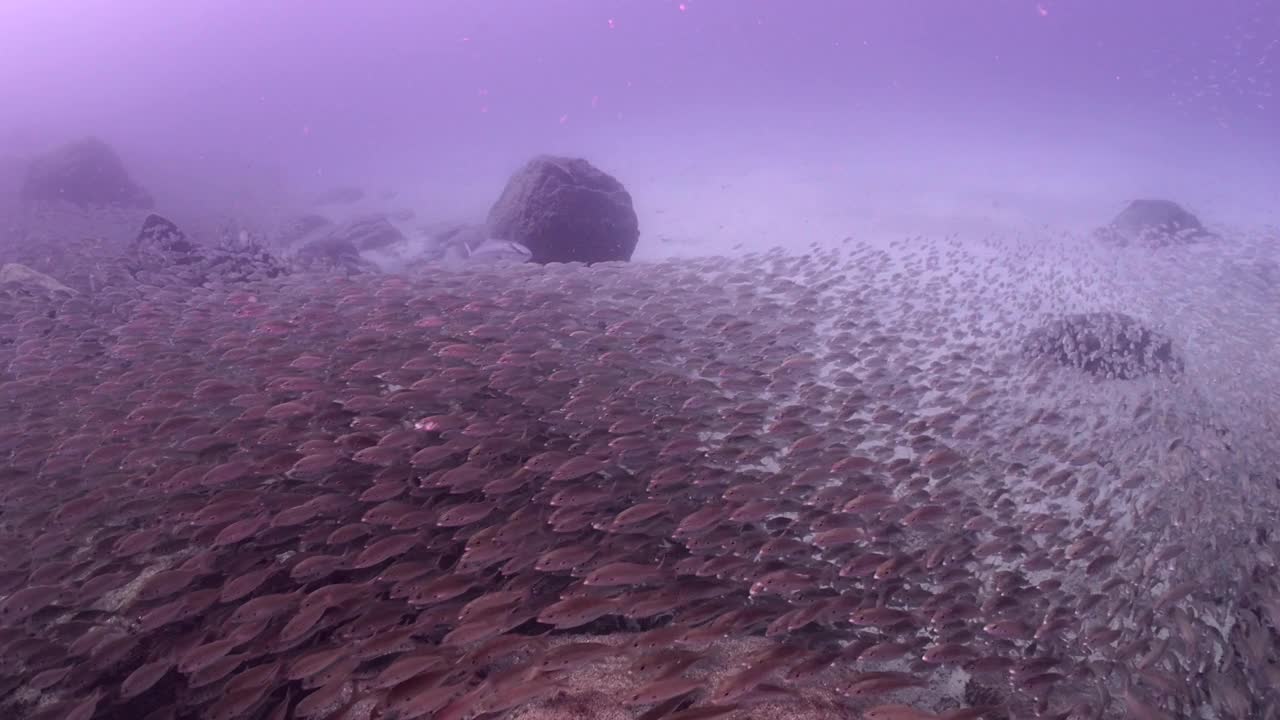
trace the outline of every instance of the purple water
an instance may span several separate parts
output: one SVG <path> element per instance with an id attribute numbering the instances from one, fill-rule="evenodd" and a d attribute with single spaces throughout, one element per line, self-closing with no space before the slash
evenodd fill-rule
<path id="1" fill-rule="evenodd" d="M 1208 2 L 1051 0 L 732 2 L 728 0 L 389 2 L 359 8 L 345 3 L 101 2 L 10 2 L 0 9 L 0 148 L 19 157 L 91 132 L 110 140 L 163 204 L 247 202 L 286 203 L 297 194 L 343 184 L 399 191 L 394 205 L 413 208 L 420 217 L 470 217 L 490 204 L 508 173 L 534 152 L 581 154 L 620 178 L 634 194 L 643 234 L 641 255 L 661 255 L 659 248 L 790 242 L 778 234 L 800 230 L 806 241 L 857 232 L 937 231 L 1017 221 L 1083 228 L 1109 217 L 1133 196 L 1170 196 L 1213 222 L 1254 226 L 1275 222 L 1280 168 L 1275 100 L 1280 10 L 1264 0 Z M 762 216 L 748 223 L 735 222 L 745 207 Z"/>

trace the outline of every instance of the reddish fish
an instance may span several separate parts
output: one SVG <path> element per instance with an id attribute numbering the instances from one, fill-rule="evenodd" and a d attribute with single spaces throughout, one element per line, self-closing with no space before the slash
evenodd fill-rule
<path id="1" fill-rule="evenodd" d="M 232 623 L 240 623 L 273 618 L 290 611 L 302 597 L 302 590 L 297 590 L 292 592 L 271 594 L 254 598 L 244 603 L 237 608 L 227 620 Z"/>
<path id="2" fill-rule="evenodd" d="M 664 577 L 664 573 L 660 567 L 641 563 L 621 562 L 615 562 L 600 567 L 588 574 L 583 580 L 583 584 L 589 587 L 612 587 L 616 586 L 649 584 L 660 580 Z"/>
<path id="3" fill-rule="evenodd" d="M 617 610 L 616 601 L 610 599 L 587 596 L 571 596 L 545 607 L 537 617 L 538 621 L 563 630 L 584 625 Z"/>
<path id="4" fill-rule="evenodd" d="M 268 515 L 259 515 L 231 523 L 222 529 L 212 542 L 213 547 L 223 547 L 241 542 L 255 535 L 268 526 L 269 520 Z"/>
<path id="5" fill-rule="evenodd" d="M 128 700 L 140 695 L 150 689 L 174 667 L 174 662 L 172 658 L 164 658 L 140 666 L 122 681 L 120 688 L 120 697 L 124 700 Z"/>
<path id="6" fill-rule="evenodd" d="M 420 540 L 419 536 L 411 533 L 386 537 L 370 545 L 357 557 L 352 565 L 353 569 L 362 569 L 375 566 L 387 560 L 401 555 L 418 544 Z"/>

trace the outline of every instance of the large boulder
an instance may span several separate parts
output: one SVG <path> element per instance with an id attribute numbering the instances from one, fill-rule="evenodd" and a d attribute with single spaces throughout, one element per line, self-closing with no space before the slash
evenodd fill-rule
<path id="1" fill-rule="evenodd" d="M 64 146 L 32 160 L 26 171 L 21 192 L 22 202 L 28 206 L 49 205 L 64 202 L 81 207 L 110 206 L 149 209 L 154 205 L 153 197 L 132 180 L 118 155 L 107 143 L 94 136 Z"/>
<path id="2" fill-rule="evenodd" d="M 1175 202 L 1161 199 L 1139 199 L 1133 201 L 1113 219 L 1111 223 L 1096 232 L 1100 239 L 1120 245 L 1136 245 L 1150 247 L 1161 247 L 1188 243 L 1213 237 L 1196 216 Z"/>
<path id="3" fill-rule="evenodd" d="M 192 286 L 208 286 L 275 278 L 287 273 L 285 265 L 265 250 L 256 246 L 229 248 L 208 246 L 193 241 L 173 222 L 157 214 L 151 214 L 144 220 L 141 230 L 129 249 L 128 267 L 135 279 L 152 284 Z"/>
<path id="4" fill-rule="evenodd" d="M 497 239 L 515 242 L 528 248 L 534 263 L 630 261 L 639 239 L 638 221 L 630 195 L 618 180 L 582 159 L 543 155 L 532 159 L 511 177 L 501 195 L 490 210 L 487 221 L 490 235 Z"/>
<path id="5" fill-rule="evenodd" d="M 1130 379 L 1153 374 L 1174 374 L 1183 370 L 1183 362 L 1175 352 L 1171 340 L 1147 328 L 1134 318 L 1123 313 L 1095 312 L 1064 316 L 1032 331 L 1025 340 L 1024 350 L 1031 356 L 1047 358 L 1065 366 L 1072 367 L 1098 377 L 1110 379 Z"/>

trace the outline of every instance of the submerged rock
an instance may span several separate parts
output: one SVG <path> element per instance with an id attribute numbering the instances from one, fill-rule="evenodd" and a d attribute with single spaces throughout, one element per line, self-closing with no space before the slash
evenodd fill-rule
<path id="1" fill-rule="evenodd" d="M 404 244 L 406 240 L 404 235 L 386 216 L 376 214 L 356 218 L 340 226 L 332 232 L 332 237 L 351 243 L 358 251 L 380 250 Z"/>
<path id="2" fill-rule="evenodd" d="M 23 288 L 38 288 L 45 291 L 54 292 L 64 292 L 70 294 L 76 294 L 76 290 L 43 273 L 39 272 L 19 263 L 8 263 L 0 267 L 0 286 L 13 285 Z"/>
<path id="3" fill-rule="evenodd" d="M 200 286 L 221 283 L 232 283 L 274 278 L 287 273 L 285 265 L 261 247 L 225 248 L 211 247 L 194 242 L 173 222 L 157 214 L 151 214 L 145 219 L 136 239 L 129 248 L 129 269 L 134 278 L 146 282 Z"/>
<path id="4" fill-rule="evenodd" d="M 322 235 L 332 231 L 334 223 L 326 217 L 315 214 L 307 214 L 295 218 L 285 223 L 279 232 L 278 240 L 280 245 L 287 247 L 292 247 L 302 245 Z"/>
<path id="5" fill-rule="evenodd" d="M 144 221 L 135 242 L 134 251 L 140 258 L 153 258 L 166 264 L 186 264 L 198 256 L 195 244 L 191 242 L 175 223 L 157 214 L 150 214 Z"/>
<path id="6" fill-rule="evenodd" d="M 542 155 L 534 158 L 512 176 L 488 214 L 488 228 L 493 237 L 518 243 L 529 249 L 532 261 L 536 263 L 629 261 L 639 241 L 638 221 L 630 195 L 619 181 L 582 159 Z"/>
<path id="7" fill-rule="evenodd" d="M 101 206 L 113 206 L 149 209 L 155 205 L 152 196 L 133 181 L 114 149 L 100 138 L 92 137 L 64 146 L 36 158 L 28 165 L 21 192 L 22 201 L 27 207 L 66 202 L 80 207 Z"/>
<path id="8" fill-rule="evenodd" d="M 281 222 L 271 234 L 271 247 L 284 256 L 296 256 L 307 246 L 325 239 L 331 234 L 336 226 L 329 218 L 315 214 L 307 214 L 288 218 Z"/>
<path id="9" fill-rule="evenodd" d="M 335 271 L 348 275 L 378 272 L 377 266 L 363 258 L 358 248 L 348 239 L 332 235 L 320 237 L 301 246 L 291 258 L 297 268 L 310 271 Z"/>
<path id="10" fill-rule="evenodd" d="M 1161 199 L 1139 199 L 1133 201 L 1113 219 L 1111 223 L 1096 232 L 1100 239 L 1120 245 L 1132 244 L 1149 247 L 1162 247 L 1189 243 L 1213 237 L 1196 216 L 1175 202 Z"/>
<path id="11" fill-rule="evenodd" d="M 1121 379 L 1130 379 L 1153 374 L 1173 374 L 1182 371 L 1183 362 L 1175 353 L 1171 340 L 1147 328 L 1134 318 L 1123 313 L 1097 312 L 1067 315 L 1030 332 L 1023 347 L 1029 355 L 1049 358 L 1063 365 L 1081 370 L 1097 377 Z"/>

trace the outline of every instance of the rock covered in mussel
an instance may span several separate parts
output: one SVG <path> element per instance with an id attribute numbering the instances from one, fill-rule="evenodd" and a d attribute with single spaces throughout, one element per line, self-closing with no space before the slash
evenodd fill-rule
<path id="1" fill-rule="evenodd" d="M 151 283 L 173 284 L 202 287 L 212 283 L 234 283 L 276 278 L 288 273 L 285 265 L 263 248 L 254 246 L 232 248 L 207 245 L 192 240 L 172 221 L 157 214 L 149 214 L 145 220 L 135 240 L 128 248 L 126 264 L 135 279 Z"/>
<path id="2" fill-rule="evenodd" d="M 1172 340 L 1147 327 L 1131 316 L 1116 312 L 1095 312 L 1065 315 L 1030 332 L 1024 343 L 1025 352 L 1033 356 L 1049 358 L 1065 366 L 1072 367 L 1101 378 L 1128 379 L 1155 374 L 1174 374 L 1183 370 L 1183 361 L 1175 351 Z"/>

